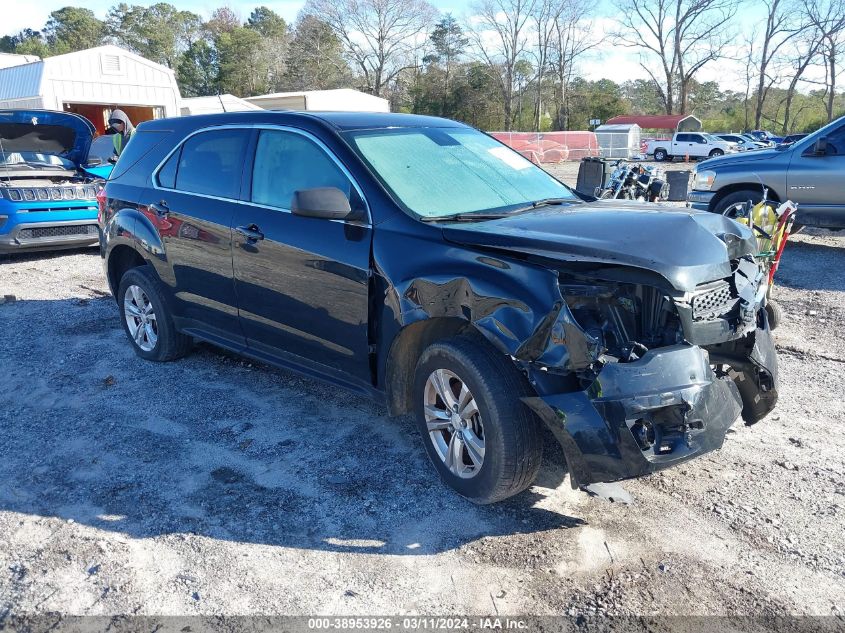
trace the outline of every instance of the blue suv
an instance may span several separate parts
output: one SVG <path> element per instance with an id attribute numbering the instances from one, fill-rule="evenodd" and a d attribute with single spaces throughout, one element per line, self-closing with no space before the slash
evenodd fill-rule
<path id="1" fill-rule="evenodd" d="M 43 110 L 2 110 L 0 114 L 0 253 L 95 246 L 98 241 L 97 212 L 97 195 L 113 167 L 108 164 L 89 165 L 87 161 L 94 134 L 94 127 L 88 120 L 76 114 Z"/>

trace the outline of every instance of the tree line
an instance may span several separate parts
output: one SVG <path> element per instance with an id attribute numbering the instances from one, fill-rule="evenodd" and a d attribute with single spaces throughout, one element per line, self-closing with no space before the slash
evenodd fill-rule
<path id="1" fill-rule="evenodd" d="M 589 119 L 606 119 L 619 114 L 695 113 L 711 129 L 735 130 L 768 127 L 784 133 L 812 129 L 832 119 L 845 108 L 845 94 L 838 87 L 845 36 L 845 3 L 840 0 L 755 0 L 753 4 L 739 0 L 616 0 L 616 15 L 609 30 L 595 15 L 596 3 L 589 0 L 476 0 L 464 21 L 438 11 L 426 0 L 308 0 L 292 25 L 266 6 L 256 7 L 244 21 L 227 6 L 214 10 L 208 20 L 164 2 L 151 5 L 116 4 L 102 20 L 87 8 L 70 6 L 52 12 L 44 26 L 0 38 L 0 51 L 45 57 L 113 43 L 173 69 L 184 97 L 231 93 L 242 97 L 274 92 L 352 87 L 389 99 L 393 110 L 438 115 L 461 120 L 484 129 L 547 131 L 587 128 Z M 593 52 L 606 46 L 629 51 L 649 79 L 609 78 L 591 82 L 580 75 Z M 744 70 L 744 90 L 722 90 L 717 83 L 700 81 L 702 70 L 725 61 Z"/>

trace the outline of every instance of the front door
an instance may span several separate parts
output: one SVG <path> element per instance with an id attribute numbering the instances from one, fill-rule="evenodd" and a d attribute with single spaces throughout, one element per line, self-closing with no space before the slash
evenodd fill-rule
<path id="1" fill-rule="evenodd" d="M 839 228 L 845 227 L 845 197 L 842 193 L 842 183 L 845 178 L 845 124 L 831 131 L 826 135 L 827 141 L 826 154 L 816 155 L 814 151 L 814 141 L 806 142 L 799 141 L 794 149 L 787 176 L 787 198 L 798 203 L 797 221 L 806 224 Z"/>
<path id="2" fill-rule="evenodd" d="M 317 187 L 337 187 L 349 196 L 353 207 L 364 203 L 349 177 L 324 145 L 306 133 L 288 128 L 260 130 L 256 144 L 247 202 L 241 205 L 233 224 L 233 264 L 241 324 L 249 346 L 259 352 L 281 357 L 292 354 L 324 368 L 370 383 L 368 323 L 370 256 L 372 229 L 368 222 L 352 222 L 296 216 L 289 210 L 295 190 Z"/>

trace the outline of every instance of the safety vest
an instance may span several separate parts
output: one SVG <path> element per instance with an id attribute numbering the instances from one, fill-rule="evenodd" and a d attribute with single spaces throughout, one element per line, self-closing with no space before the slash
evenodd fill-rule
<path id="1" fill-rule="evenodd" d="M 112 138 L 114 150 L 117 156 L 120 156 L 124 147 L 123 140 L 123 135 L 119 133 L 112 134 Z M 129 132 L 129 138 L 131 141 L 132 134 L 134 133 L 134 129 Z"/>

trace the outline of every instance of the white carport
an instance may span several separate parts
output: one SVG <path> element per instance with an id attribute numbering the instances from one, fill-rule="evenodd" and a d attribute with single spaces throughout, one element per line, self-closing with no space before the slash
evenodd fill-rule
<path id="1" fill-rule="evenodd" d="M 386 112 L 390 111 L 388 100 L 353 89 L 333 89 L 296 92 L 286 92 L 255 96 L 246 98 L 247 101 L 264 109 L 271 110 L 319 111 L 347 111 Z"/>
<path id="2" fill-rule="evenodd" d="M 228 112 L 256 110 L 264 110 L 259 106 L 230 94 L 223 94 L 221 95 L 186 98 L 182 98 L 180 111 L 182 116 Z"/>
<path id="3" fill-rule="evenodd" d="M 595 132 L 599 147 L 600 156 L 606 158 L 630 158 L 641 153 L 640 141 L 641 129 L 638 124 L 604 124 L 596 128 Z"/>
<path id="4" fill-rule="evenodd" d="M 0 67 L 0 108 L 61 110 L 81 114 L 92 122 L 99 133 L 106 132 L 108 113 L 116 107 L 124 110 L 134 124 L 147 120 L 179 115 L 181 96 L 172 70 L 116 46 L 108 45 L 41 59 L 23 56 L 18 60 L 3 60 L 0 64 L 10 62 L 6 68 Z"/>

